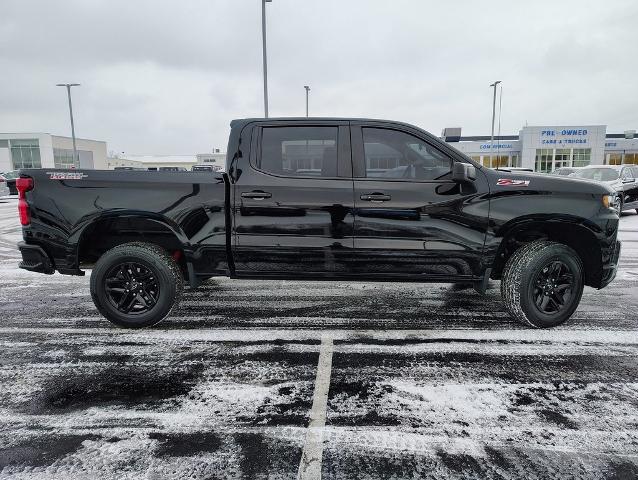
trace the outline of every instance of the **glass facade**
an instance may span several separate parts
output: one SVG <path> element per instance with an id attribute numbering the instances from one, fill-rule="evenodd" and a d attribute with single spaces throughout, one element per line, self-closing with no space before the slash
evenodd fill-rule
<path id="1" fill-rule="evenodd" d="M 623 163 L 626 164 L 638 164 L 638 153 L 630 152 L 632 153 L 626 153 L 624 154 Z"/>
<path id="2" fill-rule="evenodd" d="M 539 172 L 543 172 L 547 173 L 552 171 L 553 149 L 537 149 L 535 157 L 535 171 Z"/>
<path id="3" fill-rule="evenodd" d="M 569 167 L 571 162 L 571 149 L 556 149 L 554 157 L 554 166 L 553 170 L 563 167 Z"/>
<path id="4" fill-rule="evenodd" d="M 471 157 L 480 163 L 484 166 L 489 168 L 510 167 L 516 167 L 520 166 L 520 157 L 518 154 L 508 155 L 501 154 L 492 156 L 488 155 L 485 155 L 481 157 Z M 482 161 L 478 160 L 482 157 Z"/>
<path id="5" fill-rule="evenodd" d="M 607 154 L 606 159 L 606 164 L 611 165 L 618 165 L 622 164 L 622 158 L 623 156 L 621 152 L 617 152 L 619 153 L 611 153 Z"/>
<path id="6" fill-rule="evenodd" d="M 76 168 L 73 157 L 73 150 L 69 149 L 53 148 L 54 158 L 54 164 L 55 168 L 64 169 L 71 169 Z M 79 168 L 94 168 L 93 161 L 93 151 L 78 150 Z"/>
<path id="7" fill-rule="evenodd" d="M 63 149 L 53 148 L 54 156 L 54 164 L 55 168 L 64 169 L 69 169 L 74 168 L 73 150 L 69 149 Z"/>
<path id="8" fill-rule="evenodd" d="M 39 143 L 37 139 L 15 139 L 13 140 L 9 140 L 13 169 L 16 170 L 23 168 L 41 168 L 41 163 Z"/>
<path id="9" fill-rule="evenodd" d="M 574 148 L 573 151 L 573 162 L 572 167 L 581 167 L 588 166 L 591 161 L 591 148 L 586 148 L 578 149 Z"/>

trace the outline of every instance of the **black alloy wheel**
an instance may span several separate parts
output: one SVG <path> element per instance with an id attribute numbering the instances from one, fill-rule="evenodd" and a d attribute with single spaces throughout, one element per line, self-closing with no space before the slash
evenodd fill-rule
<path id="1" fill-rule="evenodd" d="M 534 283 L 534 303 L 537 309 L 544 314 L 549 315 L 560 313 L 570 301 L 573 294 L 574 276 L 568 265 L 560 260 L 554 260 L 541 269 L 537 274 Z"/>
<path id="2" fill-rule="evenodd" d="M 103 316 L 117 326 L 124 328 L 141 328 L 155 325 L 169 315 L 174 306 L 178 304 L 183 291 L 184 277 L 179 265 L 166 250 L 154 244 L 138 242 L 133 242 L 116 246 L 103 254 L 96 263 L 91 274 L 90 289 L 92 298 L 97 308 Z"/>
<path id="3" fill-rule="evenodd" d="M 138 315 L 151 311 L 158 301 L 160 293 L 160 289 L 156 273 L 143 264 L 135 262 L 126 262 L 112 267 L 104 278 L 104 288 L 109 302 L 120 312 L 130 315 Z"/>

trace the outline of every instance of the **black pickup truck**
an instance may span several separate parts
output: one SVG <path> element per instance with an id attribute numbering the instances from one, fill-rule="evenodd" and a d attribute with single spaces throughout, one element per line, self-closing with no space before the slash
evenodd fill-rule
<path id="1" fill-rule="evenodd" d="M 533 327 L 551 327 L 566 321 L 577 308 L 585 285 L 600 289 L 613 281 L 619 257 L 617 197 L 611 188 L 591 181 L 484 168 L 431 134 L 405 123 L 364 119 L 245 119 L 232 121 L 225 172 L 161 172 L 23 169 L 17 184 L 24 241 L 19 244 L 23 259 L 20 268 L 36 272 L 84 275 L 83 268 L 92 268 L 90 290 L 97 309 L 110 321 L 122 327 L 137 328 L 153 325 L 167 316 L 179 300 L 185 283 L 194 288 L 212 276 L 228 276 L 232 278 L 445 282 L 472 284 L 483 293 L 490 279 L 500 279 L 504 304 L 513 317 Z"/>

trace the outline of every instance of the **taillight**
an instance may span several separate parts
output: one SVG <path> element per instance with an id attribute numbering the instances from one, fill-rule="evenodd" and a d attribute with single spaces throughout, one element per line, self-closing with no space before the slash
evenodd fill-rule
<path id="1" fill-rule="evenodd" d="M 18 191 L 19 196 L 18 203 L 18 210 L 21 224 L 24 226 L 29 225 L 31 220 L 29 206 L 26 200 L 25 193 L 33 189 L 34 187 L 34 183 L 32 178 L 23 178 L 21 177 L 16 179 L 16 188 Z"/>

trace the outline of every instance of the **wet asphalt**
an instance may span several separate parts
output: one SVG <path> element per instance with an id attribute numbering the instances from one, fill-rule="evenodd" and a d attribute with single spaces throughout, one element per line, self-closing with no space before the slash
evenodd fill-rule
<path id="1" fill-rule="evenodd" d="M 89 296 L 88 277 L 34 275 L 17 269 L 19 256 L 14 244 L 21 238 L 14 199 L 0 201 L 0 478 L 212 479 L 221 478 L 322 478 L 552 478 L 638 478 L 638 214 L 628 213 L 621 218 L 622 258 L 617 280 L 601 292 L 587 287 L 579 309 L 568 323 L 554 330 L 531 330 L 514 323 L 506 313 L 495 281 L 484 297 L 467 288 L 430 284 L 210 280 L 196 291 L 188 291 L 173 315 L 155 328 L 134 332 L 114 328 L 97 314 Z M 317 393 L 322 381 L 328 392 L 325 398 Z"/>

